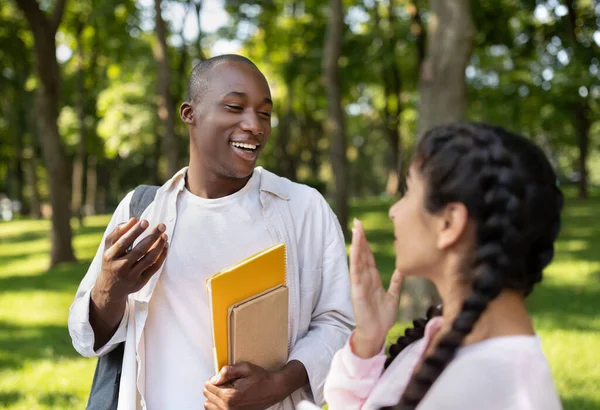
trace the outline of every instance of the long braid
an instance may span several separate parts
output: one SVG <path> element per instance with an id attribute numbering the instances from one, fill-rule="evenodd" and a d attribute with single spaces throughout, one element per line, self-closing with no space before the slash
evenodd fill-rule
<path id="1" fill-rule="evenodd" d="M 429 145 L 421 148 L 432 152 L 422 152 L 421 169 L 428 180 L 433 182 L 429 185 L 443 190 L 429 197 L 428 209 L 434 212 L 444 204 L 461 198 L 453 198 L 456 186 L 449 179 L 452 174 L 462 173 L 466 176 L 478 175 L 478 191 L 484 193 L 477 204 L 463 200 L 472 216 L 477 220 L 476 242 L 477 246 L 473 268 L 474 275 L 472 292 L 466 299 L 449 332 L 443 336 L 431 355 L 425 358 L 419 369 L 411 378 L 397 408 L 405 410 L 414 409 L 455 355 L 465 338 L 471 331 L 491 300 L 498 296 L 504 285 L 502 272 L 512 270 L 523 271 L 525 262 L 520 260 L 518 250 L 522 219 L 519 210 L 524 191 L 513 170 L 511 158 L 501 143 L 490 130 L 476 129 L 472 126 L 459 125 L 443 129 L 438 134 L 434 132 L 429 134 Z M 445 160 L 446 167 L 428 166 L 428 158 L 437 155 L 451 156 L 452 160 Z M 475 183 L 462 178 L 453 178 L 458 183 Z"/>
<path id="2" fill-rule="evenodd" d="M 389 354 L 384 365 L 384 369 L 386 369 L 401 351 L 409 345 L 423 337 L 426 325 L 434 317 L 442 315 L 442 305 L 437 306 L 432 306 L 427 310 L 425 318 L 422 318 L 413 320 L 413 326 L 415 327 L 405 329 L 404 335 L 399 337 L 396 342 L 389 347 Z"/>

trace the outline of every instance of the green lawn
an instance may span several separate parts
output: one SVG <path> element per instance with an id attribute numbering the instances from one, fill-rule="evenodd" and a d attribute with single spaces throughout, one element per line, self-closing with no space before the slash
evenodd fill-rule
<path id="1" fill-rule="evenodd" d="M 78 284 L 94 254 L 109 216 L 100 216 L 87 219 L 85 228 L 76 230 L 75 245 L 80 262 L 45 272 L 48 261 L 48 221 L 18 221 L 0 224 L 0 409 L 84 409 L 96 361 L 79 357 L 72 347 L 66 325 L 68 310 Z M 530 299 L 530 306 L 566 410 L 600 409 L 600 367 L 596 363 L 600 349 L 600 304 L 600 250 L 600 229 L 595 212 L 600 209 L 600 199 L 586 202 L 568 200 L 563 232 L 557 247 L 556 262 L 548 269 L 544 284 L 535 290 Z M 387 202 L 373 198 L 354 205 L 352 214 L 362 218 L 382 272 L 392 272 L 394 263 L 391 227 L 387 218 Z M 396 337 L 402 330 L 398 325 L 389 339 Z"/>

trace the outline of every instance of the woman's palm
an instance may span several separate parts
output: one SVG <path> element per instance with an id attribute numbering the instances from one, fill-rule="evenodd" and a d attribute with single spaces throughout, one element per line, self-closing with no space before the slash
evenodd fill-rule
<path id="1" fill-rule="evenodd" d="M 350 249 L 350 268 L 352 292 L 352 298 L 356 322 L 356 333 L 361 337 L 376 340 L 384 340 L 387 333 L 395 322 L 398 312 L 399 298 L 402 276 L 398 271 L 394 271 L 388 292 L 383 288 L 380 274 L 376 267 L 373 254 L 366 239 L 364 229 L 359 221 L 355 221 L 355 227 L 353 231 L 352 243 Z"/>

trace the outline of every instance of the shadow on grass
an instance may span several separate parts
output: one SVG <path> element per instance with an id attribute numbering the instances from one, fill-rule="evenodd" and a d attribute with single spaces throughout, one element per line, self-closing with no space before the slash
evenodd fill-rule
<path id="1" fill-rule="evenodd" d="M 24 231 L 20 233 L 16 232 L 0 235 L 0 245 L 5 244 L 16 244 L 43 239 L 50 239 L 50 233 L 49 229 L 45 227 L 41 227 L 40 229 Z M 85 227 L 74 229 L 73 232 L 74 236 L 92 234 L 103 234 L 105 230 L 106 226 L 83 226 Z"/>
<path id="2" fill-rule="evenodd" d="M 600 401 L 588 397 L 577 396 L 573 397 L 567 397 L 561 398 L 564 410 L 596 410 L 600 409 Z"/>
<path id="3" fill-rule="evenodd" d="M 543 320 L 548 322 L 553 328 L 558 329 L 575 330 L 583 332 L 600 332 L 600 328 L 593 319 L 597 318 L 598 304 L 600 300 L 600 286 L 591 286 L 579 287 L 571 286 L 542 284 L 540 287 L 535 289 L 527 301 L 528 309 L 538 317 Z"/>
<path id="4" fill-rule="evenodd" d="M 34 290 L 53 291 L 59 291 L 72 290 L 74 295 L 78 285 L 85 274 L 90 264 L 90 260 L 83 260 L 78 262 L 59 265 L 44 274 L 26 275 L 28 276 L 18 275 L 0 277 L 0 289 L 7 292 L 10 291 L 17 292 Z"/>
<path id="5" fill-rule="evenodd" d="M 48 393 L 41 396 L 38 400 L 40 404 L 54 408 L 64 408 L 62 409 L 72 408 L 73 404 L 79 402 L 79 397 L 73 394 L 69 393 Z"/>
<path id="6" fill-rule="evenodd" d="M 79 356 L 72 346 L 71 340 L 68 332 L 67 325 L 32 325 L 22 326 L 4 321 L 0 321 L 0 350 L 3 354 L 4 358 L 0 360 L 0 370 L 12 369 L 13 370 L 21 368 L 28 361 L 44 359 L 55 361 L 65 358 L 74 358 Z"/>
<path id="7" fill-rule="evenodd" d="M 0 392 L 0 407 L 6 407 L 10 405 L 12 405 L 18 402 L 23 398 L 23 394 L 21 392 L 15 391 L 11 391 L 9 392 Z"/>

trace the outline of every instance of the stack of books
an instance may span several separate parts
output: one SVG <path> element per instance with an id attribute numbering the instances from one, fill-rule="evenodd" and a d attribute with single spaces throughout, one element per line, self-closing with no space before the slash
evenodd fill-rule
<path id="1" fill-rule="evenodd" d="M 211 317 L 216 373 L 224 366 L 246 361 L 271 371 L 279 370 L 286 363 L 288 356 L 288 289 L 286 285 L 286 267 L 285 244 L 280 243 L 248 257 L 230 267 L 215 274 L 207 280 L 207 288 Z"/>

